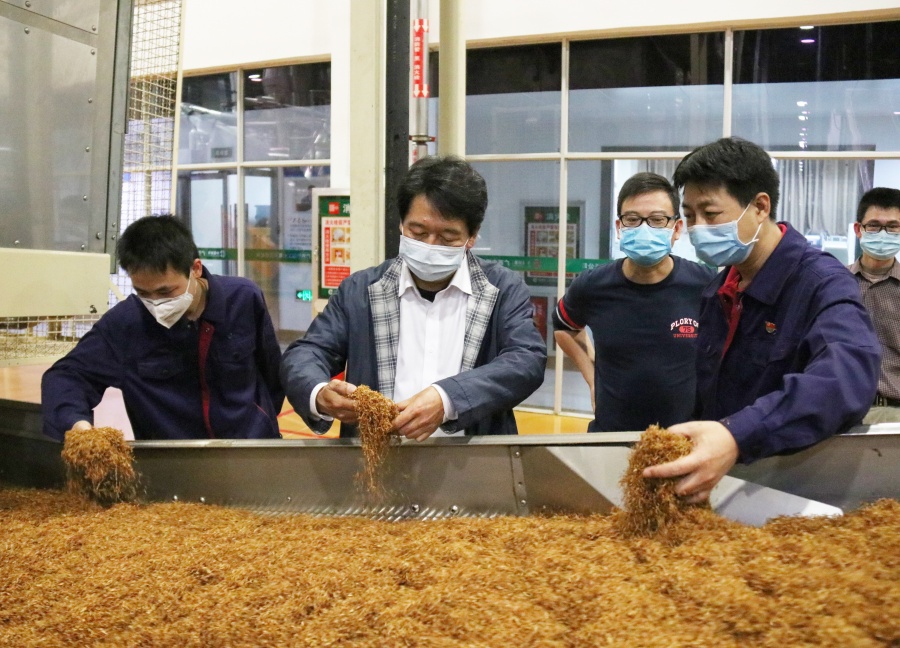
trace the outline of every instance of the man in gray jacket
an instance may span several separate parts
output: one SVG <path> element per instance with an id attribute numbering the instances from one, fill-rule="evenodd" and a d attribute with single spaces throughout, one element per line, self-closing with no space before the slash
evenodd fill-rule
<path id="1" fill-rule="evenodd" d="M 399 256 L 347 277 L 303 338 L 292 343 L 283 357 L 281 375 L 288 400 L 314 432 L 325 433 L 335 418 L 341 421 L 341 436 L 356 436 L 356 402 L 348 397 L 362 383 L 397 402 L 400 412 L 392 424 L 397 434 L 418 440 L 463 431 L 468 434 L 517 434 L 512 408 L 533 393 L 543 381 L 547 349 L 534 324 L 529 292 L 520 276 L 498 264 L 482 261 L 470 253 L 488 205 L 485 180 L 465 161 L 451 157 L 427 157 L 414 164 L 398 190 L 397 203 L 402 217 Z M 344 381 L 332 378 L 344 371 Z"/>

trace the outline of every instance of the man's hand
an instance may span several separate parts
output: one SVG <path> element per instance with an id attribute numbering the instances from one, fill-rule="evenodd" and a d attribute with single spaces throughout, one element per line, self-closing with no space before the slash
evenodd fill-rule
<path id="1" fill-rule="evenodd" d="M 430 386 L 412 397 L 397 404 L 400 414 L 393 420 L 393 428 L 397 434 L 421 441 L 427 439 L 444 421 L 444 411 L 443 402 L 440 395 L 436 389 Z"/>
<path id="2" fill-rule="evenodd" d="M 335 379 L 330 381 L 327 385 L 320 390 L 316 396 L 316 408 L 319 413 L 330 416 L 344 423 L 353 424 L 357 423 L 358 419 L 356 407 L 356 401 L 348 397 L 357 389 L 355 385 Z"/>
<path id="3" fill-rule="evenodd" d="M 92 429 L 93 425 L 89 422 L 85 420 L 80 420 L 73 425 L 71 429 L 73 431 L 80 431 Z"/>
<path id="4" fill-rule="evenodd" d="M 694 447 L 689 454 L 674 461 L 646 468 L 643 473 L 644 478 L 665 478 L 686 475 L 676 486 L 676 493 L 691 503 L 699 503 L 708 499 L 713 488 L 736 462 L 738 455 L 738 447 L 732 435 L 724 425 L 715 421 L 696 421 L 670 426 L 669 432 L 681 434 L 692 440 Z"/>

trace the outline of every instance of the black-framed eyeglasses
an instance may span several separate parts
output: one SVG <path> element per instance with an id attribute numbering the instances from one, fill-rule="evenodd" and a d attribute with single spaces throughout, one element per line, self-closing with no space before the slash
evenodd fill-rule
<path id="1" fill-rule="evenodd" d="M 885 225 L 875 222 L 870 222 L 865 224 L 861 224 L 861 228 L 868 233 L 877 233 L 884 230 L 892 234 L 900 234 L 900 223 L 893 222 Z"/>
<path id="2" fill-rule="evenodd" d="M 669 223 L 678 219 L 679 215 L 672 216 L 662 213 L 653 213 L 645 217 L 635 213 L 626 213 L 618 216 L 623 227 L 628 228 L 638 227 L 645 222 L 652 228 L 663 228 L 668 227 Z"/>

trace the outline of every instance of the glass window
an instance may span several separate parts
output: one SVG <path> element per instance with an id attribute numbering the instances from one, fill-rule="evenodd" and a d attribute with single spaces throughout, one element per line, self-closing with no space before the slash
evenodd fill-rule
<path id="1" fill-rule="evenodd" d="M 733 132 L 771 150 L 900 150 L 900 58 L 896 44 L 900 22 L 744 31 L 734 32 Z"/>
<path id="2" fill-rule="evenodd" d="M 774 162 L 780 177 L 780 198 L 776 214 L 776 219 L 786 221 L 807 237 L 811 244 L 831 253 L 846 265 L 853 262 L 857 256 L 855 235 L 853 231 L 857 206 L 863 193 L 874 186 L 900 186 L 900 162 L 892 160 L 800 159 L 779 159 Z"/>
<path id="3" fill-rule="evenodd" d="M 244 71 L 245 138 L 244 145 L 244 158 L 248 161 L 281 160 L 289 159 L 302 160 L 328 159 L 330 155 L 330 63 L 310 64 L 273 67 Z"/>
<path id="4" fill-rule="evenodd" d="M 328 187 L 330 179 L 330 167 L 299 167 L 249 169 L 245 170 L 245 199 L 247 206 L 245 265 L 244 275 L 254 281 L 264 292 L 269 312 L 282 345 L 289 344 L 306 331 L 312 318 L 311 301 L 311 288 L 312 188 L 317 187 Z"/>
<path id="5" fill-rule="evenodd" d="M 477 49 L 467 51 L 466 152 L 472 154 L 555 152 L 559 150 L 561 70 L 561 44 L 556 44 Z M 439 82 L 439 58 L 433 52 L 430 57 L 430 83 L 436 98 Z M 435 101 L 431 112 L 436 118 L 437 110 Z"/>
<path id="6" fill-rule="evenodd" d="M 477 162 L 472 165 L 481 173 L 487 183 L 489 199 L 488 209 L 473 251 L 481 257 L 498 260 L 522 275 L 528 287 L 535 310 L 535 323 L 546 340 L 552 341 L 551 309 L 556 304 L 557 250 L 554 246 L 559 234 L 557 222 L 559 198 L 559 164 L 555 162 Z M 543 385 L 522 404 L 526 406 L 552 408 L 554 399 L 554 371 L 552 362 L 548 364 Z M 572 243 L 576 246 L 581 245 L 580 234 Z M 580 225 L 576 224 L 572 233 L 579 232 Z"/>
<path id="7" fill-rule="evenodd" d="M 203 164 L 223 162 L 236 161 L 237 131 L 236 99 L 237 95 L 237 73 L 227 73 L 183 78 L 178 164 Z"/>
<path id="8" fill-rule="evenodd" d="M 720 137 L 722 132 L 724 92 L 724 35 L 719 33 L 610 39 L 572 43 L 570 54 L 569 144 L 570 151 L 650 150 L 670 150 L 689 149 Z"/>
<path id="9" fill-rule="evenodd" d="M 179 171 L 178 176 L 177 198 L 178 206 L 177 212 L 190 228 L 204 264 L 211 273 L 235 276 L 237 271 L 237 170 L 223 171 Z"/>

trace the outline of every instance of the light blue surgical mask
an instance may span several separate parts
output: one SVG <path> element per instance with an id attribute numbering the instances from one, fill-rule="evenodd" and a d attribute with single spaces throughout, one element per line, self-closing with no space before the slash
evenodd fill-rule
<path id="1" fill-rule="evenodd" d="M 671 253 L 671 241 L 673 230 L 665 227 L 661 228 L 652 228 L 645 222 L 639 226 L 630 228 L 620 227 L 621 239 L 619 245 L 623 253 L 636 264 L 647 267 L 654 266 Z"/>
<path id="2" fill-rule="evenodd" d="M 691 242 L 695 249 L 698 258 L 707 264 L 719 267 L 738 264 L 747 259 L 755 243 L 759 240 L 757 236 L 761 228 L 761 222 L 750 242 L 745 243 L 741 241 L 738 232 L 738 224 L 750 205 L 748 204 L 738 219 L 725 223 L 714 225 L 695 225 L 687 228 Z"/>
<path id="3" fill-rule="evenodd" d="M 888 260 L 896 256 L 900 250 L 900 234 L 890 233 L 884 230 L 875 233 L 863 232 L 860 239 L 860 245 L 864 252 L 875 259 L 882 260 Z"/>

